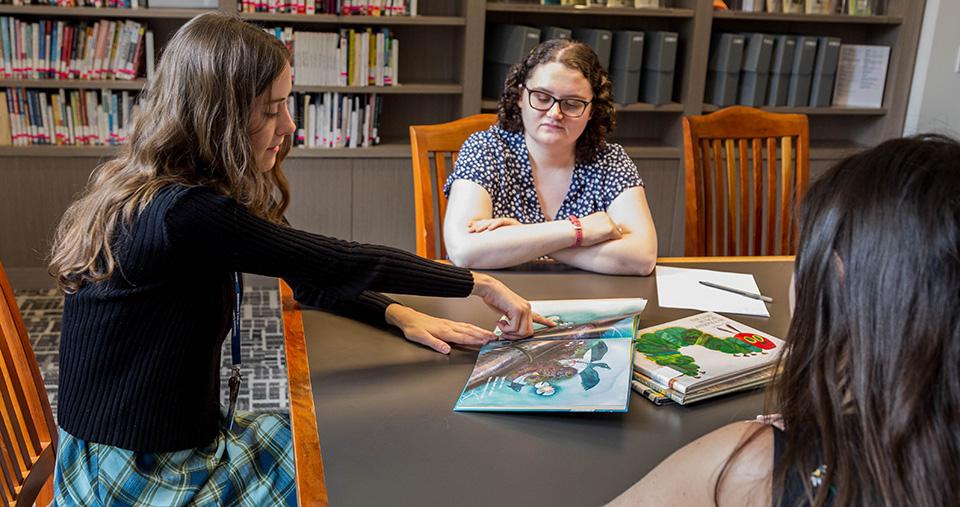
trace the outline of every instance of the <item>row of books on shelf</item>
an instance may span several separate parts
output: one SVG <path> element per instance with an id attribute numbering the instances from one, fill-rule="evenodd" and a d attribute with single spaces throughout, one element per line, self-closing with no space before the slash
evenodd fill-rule
<path id="1" fill-rule="evenodd" d="M 69 8 L 78 7 L 107 8 L 122 8 L 137 9 L 143 7 L 147 7 L 146 0 L 0 0 L 0 5 L 27 6 L 40 6 L 63 7 Z"/>
<path id="2" fill-rule="evenodd" d="M 293 76 L 295 85 L 344 86 L 393 86 L 398 84 L 399 42 L 386 27 L 375 31 L 370 28 L 364 30 L 342 29 L 338 32 L 316 32 L 294 31 L 292 27 L 265 28 L 286 44 L 293 56 Z"/>
<path id="3" fill-rule="evenodd" d="M 153 70 L 153 33 L 139 23 L 129 20 L 105 20 L 74 23 L 61 21 L 43 20 L 30 22 L 7 16 L 0 16 L 0 73 L 6 79 L 80 79 L 97 80 L 110 79 L 131 80 L 142 74 L 141 67 Z"/>
<path id="4" fill-rule="evenodd" d="M 126 141 L 127 134 L 138 111 L 135 94 L 127 91 L 93 90 L 28 90 L 21 88 L 8 88 L 0 91 L 0 145 L 26 146 L 31 145 L 71 145 L 80 146 L 119 145 Z"/>
<path id="5" fill-rule="evenodd" d="M 66 89 L 52 90 L 36 90 L 20 88 L 0 89 L 0 146 L 58 145 L 65 146 L 110 146 L 124 143 L 139 109 L 136 92 L 127 91 Z M 300 127 L 293 139 L 294 146 L 313 148 L 358 148 L 380 144 L 379 128 L 382 115 L 382 96 L 375 94 L 345 94 L 329 92 L 320 94 L 294 94 L 288 100 L 287 106 Z"/>
<path id="6" fill-rule="evenodd" d="M 266 13 L 313 14 L 357 15 L 376 16 L 417 16 L 417 0 L 241 0 L 238 4 L 238 10 L 242 13 Z"/>
<path id="7" fill-rule="evenodd" d="M 726 0 L 726 4 L 730 9 L 748 12 L 759 12 L 807 14 L 838 14 L 861 15 L 875 15 L 880 11 L 879 0 Z"/>
<path id="8" fill-rule="evenodd" d="M 288 99 L 288 104 L 292 117 L 296 118 L 299 128 L 293 142 L 294 146 L 310 148 L 356 148 L 373 146 L 380 143 L 379 127 L 382 116 L 382 96 L 375 94 L 344 94 L 332 92 L 319 94 L 296 94 Z"/>

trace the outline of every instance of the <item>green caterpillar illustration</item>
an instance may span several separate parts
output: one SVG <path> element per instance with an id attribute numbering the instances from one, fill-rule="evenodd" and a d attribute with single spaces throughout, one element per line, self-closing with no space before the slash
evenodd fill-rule
<path id="1" fill-rule="evenodd" d="M 693 357 L 682 354 L 678 351 L 681 347 L 694 345 L 736 356 L 748 356 L 764 352 L 761 348 L 734 337 L 719 338 L 694 328 L 671 327 L 658 330 L 652 333 L 645 333 L 639 336 L 636 341 L 636 350 L 644 355 L 650 360 L 661 366 L 668 366 L 686 375 L 693 377 L 699 377 L 703 372 Z"/>

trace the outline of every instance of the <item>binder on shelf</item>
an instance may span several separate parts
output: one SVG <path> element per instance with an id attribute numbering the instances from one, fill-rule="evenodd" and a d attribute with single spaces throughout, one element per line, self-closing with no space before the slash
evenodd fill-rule
<path id="1" fill-rule="evenodd" d="M 836 106 L 849 107 L 871 107 L 878 108 L 882 106 L 891 48 L 887 46 L 842 44 L 840 50 L 833 94 L 832 104 Z"/>
<path id="2" fill-rule="evenodd" d="M 797 40 L 796 53 L 790 78 L 787 96 L 787 105 L 791 107 L 803 107 L 808 106 L 813 67 L 815 61 L 817 49 L 817 38 L 810 36 L 799 36 Z"/>
<path id="3" fill-rule="evenodd" d="M 642 65 L 641 86 L 641 101 L 656 105 L 669 103 L 672 99 L 673 84 L 678 37 L 677 32 L 659 31 L 645 31 Z"/>
<path id="4" fill-rule="evenodd" d="M 706 102 L 722 107 L 728 106 L 736 103 L 739 78 L 743 57 L 744 43 L 745 39 L 743 35 L 731 33 L 723 33 L 714 37 L 708 67 L 707 92 Z"/>
<path id="5" fill-rule="evenodd" d="M 795 37 L 786 35 L 775 36 L 774 48 L 771 60 L 766 103 L 767 106 L 786 106 L 791 71 L 796 54 L 796 45 L 797 41 Z"/>
<path id="6" fill-rule="evenodd" d="M 644 33 L 639 31 L 615 31 L 613 38 L 613 45 L 611 53 L 611 75 L 614 101 L 621 104 L 631 104 L 639 101 L 640 78 L 641 74 L 644 45 Z"/>
<path id="7" fill-rule="evenodd" d="M 775 38 L 771 35 L 760 33 L 744 33 L 745 40 L 744 55 L 741 70 L 739 94 L 737 104 L 760 108 L 765 102 L 766 92 L 768 84 L 771 59 L 773 52 Z"/>
<path id="8" fill-rule="evenodd" d="M 584 28 L 574 28 L 572 34 L 574 39 L 584 43 L 591 47 L 597 55 L 601 65 L 605 70 L 609 70 L 610 59 L 612 43 L 612 32 L 608 30 Z"/>
<path id="9" fill-rule="evenodd" d="M 503 89 L 505 79 L 512 65 L 523 60 L 531 50 L 540 43 L 540 29 L 521 25 L 495 24 L 489 26 L 485 38 L 486 42 L 484 55 L 483 86 L 483 95 L 487 97 L 499 97 Z"/>
<path id="10" fill-rule="evenodd" d="M 541 33 L 540 40 L 542 42 L 555 39 L 572 39 L 572 30 L 568 28 L 553 26 L 540 26 Z"/>
<path id="11" fill-rule="evenodd" d="M 832 97 L 834 80 L 838 64 L 841 42 L 840 38 L 828 37 L 820 37 L 814 66 L 809 105 L 813 107 L 830 107 Z"/>

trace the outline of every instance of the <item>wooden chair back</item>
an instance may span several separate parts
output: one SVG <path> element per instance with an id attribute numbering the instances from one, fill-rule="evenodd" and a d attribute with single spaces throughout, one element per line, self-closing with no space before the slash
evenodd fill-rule
<path id="1" fill-rule="evenodd" d="M 809 156 L 809 133 L 807 116 L 800 114 L 773 114 L 749 107 L 735 106 L 708 115 L 683 117 L 686 204 L 685 227 L 685 256 L 795 255 L 797 227 L 796 221 L 798 206 L 808 186 Z"/>
<path id="2" fill-rule="evenodd" d="M 445 259 L 446 254 L 443 238 L 442 223 L 446 208 L 446 199 L 442 191 L 442 187 L 446 180 L 448 167 L 453 168 L 459 150 L 464 141 L 473 133 L 487 128 L 497 121 L 497 114 L 477 114 L 447 123 L 431 125 L 414 125 L 410 127 L 415 202 L 417 255 L 432 259 Z M 434 192 L 434 180 L 436 184 L 436 192 Z M 431 158 L 434 162 L 431 168 Z"/>
<path id="3" fill-rule="evenodd" d="M 48 505 L 52 500 L 57 430 L 40 372 L 16 301 L 2 264 L 0 264 L 0 287 L 2 294 L 0 302 L 0 380 L 4 384 L 0 388 L 0 495 L 3 505 L 13 506 Z"/>

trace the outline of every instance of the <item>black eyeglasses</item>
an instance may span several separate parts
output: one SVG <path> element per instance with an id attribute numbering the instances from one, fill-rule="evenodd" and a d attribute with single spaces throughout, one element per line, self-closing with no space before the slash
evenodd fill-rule
<path id="1" fill-rule="evenodd" d="M 584 113 L 588 105 L 592 104 L 592 100 L 588 101 L 580 99 L 569 98 L 559 99 L 545 92 L 524 87 L 527 92 L 529 105 L 534 109 L 543 112 L 551 110 L 554 104 L 559 103 L 560 107 L 560 111 L 563 115 L 575 118 L 581 117 Z"/>

